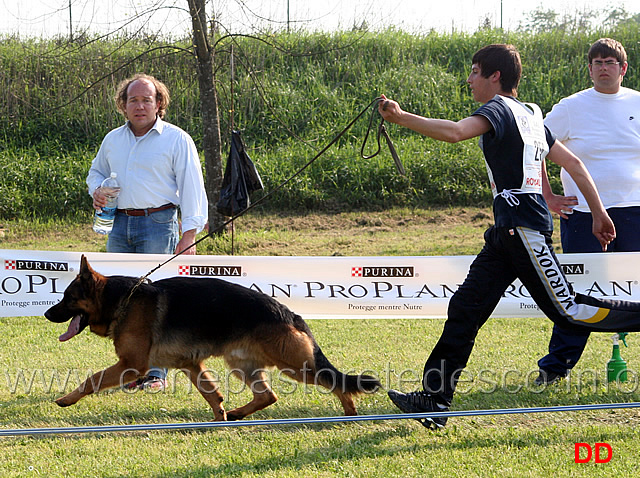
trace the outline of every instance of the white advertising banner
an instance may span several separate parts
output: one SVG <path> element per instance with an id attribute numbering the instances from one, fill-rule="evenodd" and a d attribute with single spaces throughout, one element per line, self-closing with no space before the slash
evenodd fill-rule
<path id="1" fill-rule="evenodd" d="M 200 277 L 215 277 L 237 283 L 272 296 L 305 318 L 445 318 L 449 299 L 465 278 L 473 256 L 443 256 L 421 257 L 392 256 L 380 257 L 204 256 L 183 256 L 176 257 L 149 276 L 151 281 L 174 276 L 190 277 L 196 280 Z M 65 289 L 77 274 L 82 252 L 0 250 L 0 317 L 39 316 L 60 300 Z M 640 301 L 640 253 L 603 253 L 599 254 L 575 254 L 558 256 L 564 270 L 576 291 L 601 298 Z M 141 277 L 171 257 L 167 255 L 84 253 L 92 267 L 101 274 Z M 524 287 L 517 281 L 508 288 L 494 313 L 493 317 L 536 317 L 542 315 Z"/>

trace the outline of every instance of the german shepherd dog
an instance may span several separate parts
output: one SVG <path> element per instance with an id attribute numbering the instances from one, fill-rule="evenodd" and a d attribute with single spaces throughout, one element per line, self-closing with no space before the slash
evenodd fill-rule
<path id="1" fill-rule="evenodd" d="M 366 375 L 346 375 L 336 369 L 327 359 L 316 342 L 308 326 L 300 316 L 267 295 L 221 279 L 176 277 L 140 284 L 138 278 L 122 276 L 105 276 L 94 271 L 83 254 L 79 273 L 64 292 L 62 300 L 44 313 L 45 317 L 52 322 L 61 323 L 71 320 L 68 330 L 60 336 L 61 342 L 70 339 L 88 326 L 93 333 L 113 340 L 118 362 L 87 379 L 80 387 L 55 401 L 62 407 L 73 405 L 87 395 L 131 382 L 145 375 L 151 365 L 183 370 L 212 408 L 216 420 L 239 420 L 274 403 L 278 399 L 266 381 L 268 368 L 277 367 L 286 375 L 302 383 L 313 383 L 329 389 L 340 399 L 346 415 L 357 415 L 352 396 L 366 392 L 374 392 L 382 385 L 376 378 Z M 205 368 L 203 362 L 211 356 L 222 356 L 233 371 L 253 391 L 253 399 L 245 405 L 226 412 L 222 404 L 223 397 L 210 373 Z"/>

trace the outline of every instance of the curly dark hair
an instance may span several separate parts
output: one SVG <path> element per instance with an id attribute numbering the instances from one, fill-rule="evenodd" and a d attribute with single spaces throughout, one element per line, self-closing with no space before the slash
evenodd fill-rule
<path id="1" fill-rule="evenodd" d="M 165 117 L 166 110 L 170 102 L 170 96 L 169 91 L 165 84 L 154 77 L 146 74 L 139 73 L 129 78 L 124 80 L 119 85 L 115 97 L 116 106 L 121 113 L 126 116 L 127 92 L 128 88 L 134 81 L 141 80 L 152 83 L 156 89 L 156 100 L 158 107 L 158 115 L 161 119 Z"/>

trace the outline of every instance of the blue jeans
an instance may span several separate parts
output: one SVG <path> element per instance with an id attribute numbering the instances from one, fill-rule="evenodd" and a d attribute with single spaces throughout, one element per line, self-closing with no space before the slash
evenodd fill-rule
<path id="1" fill-rule="evenodd" d="M 590 332 L 569 331 L 554 324 L 553 332 L 549 344 L 549 353 L 538 361 L 539 368 L 544 371 L 565 375 L 573 368 L 580 358 L 586 346 Z M 592 217 L 590 213 L 575 212 L 570 215 L 568 220 L 561 218 L 561 240 L 564 253 L 582 253 L 601 252 L 602 248 L 592 232 Z M 627 207 L 623 208 L 611 208 L 607 211 L 614 223 L 617 236 L 607 248 L 607 252 L 633 252 L 640 251 L 640 207 Z"/>
<path id="2" fill-rule="evenodd" d="M 147 216 L 128 216 L 120 211 L 116 215 L 112 232 L 108 235 L 107 246 L 107 252 L 114 253 L 137 253 L 160 254 L 173 254 L 179 240 L 179 231 L 177 209 L 173 208 L 155 212 Z M 147 376 L 149 377 L 166 378 L 168 370 L 151 366 Z"/>
<path id="3" fill-rule="evenodd" d="M 107 252 L 124 253 L 173 254 L 179 240 L 179 228 L 176 208 L 154 212 L 148 216 L 128 216 L 118 211 L 116 215 L 112 232 L 108 235 L 107 246 Z"/>

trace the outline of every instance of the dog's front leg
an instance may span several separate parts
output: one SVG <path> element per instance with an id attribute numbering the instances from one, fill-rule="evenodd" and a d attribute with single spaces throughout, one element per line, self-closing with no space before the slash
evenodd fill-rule
<path id="1" fill-rule="evenodd" d="M 56 400 L 55 403 L 62 407 L 73 405 L 85 396 L 102 391 L 102 390 L 115 387 L 132 381 L 139 377 L 141 373 L 137 370 L 126 366 L 120 360 L 118 363 L 100 372 L 95 373 L 72 392 Z"/>

